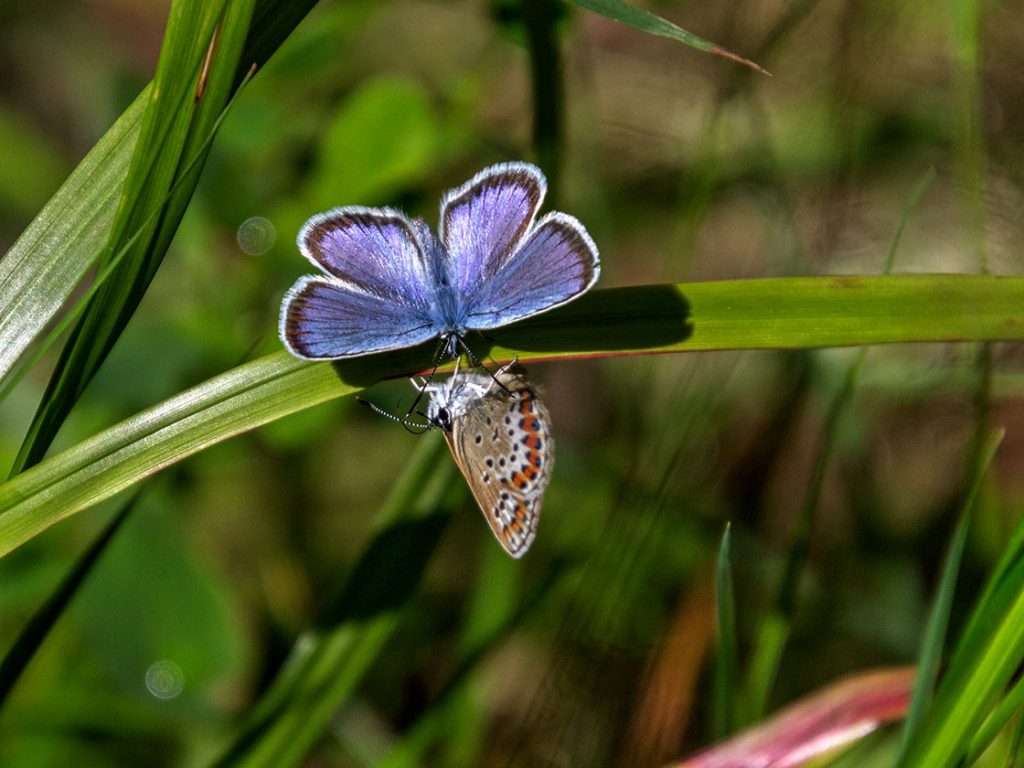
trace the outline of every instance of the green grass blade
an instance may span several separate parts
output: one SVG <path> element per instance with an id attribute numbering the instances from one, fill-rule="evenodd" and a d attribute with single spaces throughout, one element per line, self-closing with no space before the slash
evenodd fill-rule
<path id="1" fill-rule="evenodd" d="M 110 234 L 151 94 L 149 85 L 93 148 L 0 261 L 0 379 L 4 379 L 34 339 L 47 326 L 110 243 Z M 239 68 L 234 75 L 235 83 L 241 83 L 251 63 L 263 64 L 312 7 L 316 0 L 261 0 L 256 7 Z"/>
<path id="2" fill-rule="evenodd" d="M 736 625 L 736 611 L 731 559 L 731 525 L 727 525 L 723 534 L 718 554 L 716 570 L 716 597 L 717 647 L 714 665 L 713 737 L 717 741 L 735 732 L 740 724 L 738 705 L 739 652 Z"/>
<path id="3" fill-rule="evenodd" d="M 1024 552 L 1024 525 L 1018 525 L 993 571 L 983 591 L 976 604 L 980 606 L 990 601 L 994 592 L 1004 583 L 1016 561 Z M 980 457 L 980 463 L 984 462 L 985 450 Z M 974 631 L 970 624 L 965 631 Z"/>
<path id="4" fill-rule="evenodd" d="M 802 278 L 654 286 L 595 291 L 577 302 L 493 335 L 506 346 L 490 349 L 496 360 L 534 360 L 714 349 L 824 346 L 842 344 L 1024 337 L 1024 277 L 921 275 L 853 278 Z M 331 365 L 304 363 L 280 351 L 222 374 L 106 430 L 0 485 L 0 555 L 7 552 L 58 521 L 109 497 L 158 470 L 222 440 L 294 412 L 356 391 L 379 380 L 430 368 L 435 346 L 429 343 L 418 348 Z"/>
<path id="5" fill-rule="evenodd" d="M 254 708 L 234 740 L 213 766 L 272 766 L 276 768 L 299 765 L 327 728 L 339 706 L 350 696 L 360 679 L 366 673 L 398 623 L 400 609 L 410 598 L 449 517 L 438 505 L 454 474 L 454 467 L 438 434 L 423 437 L 379 517 L 381 528 L 350 573 L 338 600 L 325 618 L 326 628 L 308 634 L 298 642 L 292 660 Z"/>
<path id="6" fill-rule="evenodd" d="M 89 285 L 66 313 L 46 334 L 36 345 L 32 353 L 20 359 L 14 369 L 10 370 L 0 385 L 0 402 L 4 401 L 27 373 L 78 318 L 92 299 L 121 262 L 124 257 L 142 234 L 142 230 L 137 230 L 101 269 L 97 270 Z M 191 161 L 185 167 L 186 174 L 199 165 L 214 138 L 216 131 L 227 115 L 233 101 L 238 92 L 236 92 L 218 117 L 206 141 L 197 150 Z M 184 175 L 177 181 L 168 194 L 167 201 L 187 179 Z M 151 215 L 151 219 L 155 219 L 160 210 L 154 210 Z M 148 219 L 145 225 L 152 223 Z"/>
<path id="7" fill-rule="evenodd" d="M 1013 686 L 1009 692 L 992 712 L 972 739 L 964 763 L 971 766 L 991 744 L 1013 716 L 1019 714 L 1024 704 L 1024 679 L 1019 679 Z M 1019 749 L 1019 742 L 1021 735 L 1021 730 L 1024 726 L 1024 719 L 1020 719 L 1015 729 L 1014 742 L 1014 749 Z"/>
<path id="8" fill-rule="evenodd" d="M 745 65 L 765 74 L 769 74 L 760 66 L 712 42 L 706 40 L 653 13 L 619 0 L 571 0 L 574 4 L 622 24 L 658 36 L 674 40 L 706 53 L 723 57 Z"/>
<path id="9" fill-rule="evenodd" d="M 957 526 L 944 562 L 938 591 L 928 621 L 917 669 L 913 691 L 901 739 L 901 752 L 905 752 L 921 721 L 928 705 L 932 700 L 941 665 L 943 650 L 962 556 L 966 542 L 969 523 L 969 506 Z"/>
<path id="10" fill-rule="evenodd" d="M 518 353 L 522 359 L 562 358 L 710 349 L 793 349 L 905 342 L 995 340 L 1017 340 L 1024 337 L 1024 276 L 916 275 L 775 278 L 597 290 L 554 312 L 545 313 L 510 328 L 490 332 L 498 345 L 491 353 L 503 358 Z"/>
<path id="11" fill-rule="evenodd" d="M 49 597 L 40 606 L 24 626 L 0 663 L 0 710 L 23 672 L 55 624 L 87 578 L 93 567 L 133 509 L 139 497 L 137 491 L 111 519 L 85 552 L 80 556 L 71 569 Z"/>
<path id="12" fill-rule="evenodd" d="M 189 150 L 204 143 L 210 126 L 223 109 L 236 72 L 253 0 L 177 0 L 172 6 L 154 84 L 109 241 L 99 263 L 105 264 L 131 239 L 136 239 L 112 274 L 88 304 L 68 340 L 14 464 L 14 472 L 37 462 L 44 454 L 69 413 L 131 318 L 163 257 L 193 191 L 200 168 L 188 172 L 192 181 L 167 198 L 189 156 Z"/>
<path id="13" fill-rule="evenodd" d="M 152 473 L 233 434 L 243 432 L 284 415 L 355 390 L 341 383 L 329 367 L 304 364 L 282 352 L 240 367 L 185 392 L 43 462 L 0 486 L 0 529 L 0 550 L 5 552 L 68 515 L 103 500 Z"/>
<path id="14" fill-rule="evenodd" d="M 149 96 L 148 88 L 130 106 L 87 155 L 0 261 L 0 379 L 5 378 L 26 349 L 58 312 L 74 289 L 94 264 L 106 243 Z"/>
<path id="15" fill-rule="evenodd" d="M 164 219 L 156 232 L 150 252 L 146 254 L 146 281 L 151 280 L 173 238 L 200 176 L 204 159 L 223 113 L 234 93 L 246 80 L 237 81 L 237 74 L 245 70 L 246 62 L 241 57 L 253 10 L 253 0 L 229 0 L 214 31 L 213 39 L 203 54 L 204 58 L 197 88 L 193 93 L 193 109 L 184 141 L 177 155 L 174 169 L 165 176 L 169 199 L 163 206 Z M 152 196 L 147 207 L 151 210 L 161 210 L 161 200 Z M 146 217 L 146 209 L 141 209 L 138 215 Z"/>
<path id="16" fill-rule="evenodd" d="M 1000 582 L 986 593 L 986 599 L 980 601 L 960 640 L 931 707 L 911 738 L 904 757 L 899 764 L 902 768 L 925 766 L 939 768 L 958 764 L 968 750 L 972 739 L 986 718 L 1002 698 L 1003 689 L 1010 681 L 1024 658 L 1024 551 L 1018 548 L 1009 567 L 1003 574 L 995 574 L 992 580 Z M 1003 435 L 999 431 L 987 442 L 981 463 L 977 465 L 965 506 L 969 510 L 973 504 L 987 469 Z"/>
<path id="17" fill-rule="evenodd" d="M 749 666 L 746 675 L 743 708 L 744 723 L 749 724 L 761 720 L 767 709 L 769 695 L 775 684 L 785 648 L 789 640 L 792 628 L 788 617 L 776 611 L 772 611 L 764 619 L 758 628 Z"/>

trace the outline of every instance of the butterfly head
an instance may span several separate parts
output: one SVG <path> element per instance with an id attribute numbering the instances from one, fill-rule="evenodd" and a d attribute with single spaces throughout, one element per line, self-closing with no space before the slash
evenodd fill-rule
<path id="1" fill-rule="evenodd" d="M 431 425 L 441 429 L 449 434 L 452 430 L 452 418 L 448 408 L 442 406 L 437 408 L 433 416 L 429 417 Z"/>
<path id="2" fill-rule="evenodd" d="M 422 387 L 422 392 L 428 396 L 426 415 L 428 423 L 450 434 L 456 420 L 462 416 L 471 404 L 487 394 L 492 384 L 490 377 L 478 374 L 455 374 L 442 381 L 435 381 L 422 384 L 413 381 L 414 386 Z"/>

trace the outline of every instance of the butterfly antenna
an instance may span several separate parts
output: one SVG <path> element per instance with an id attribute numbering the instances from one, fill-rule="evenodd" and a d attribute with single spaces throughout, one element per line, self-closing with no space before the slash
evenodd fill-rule
<path id="1" fill-rule="evenodd" d="M 409 419 L 407 414 L 405 417 L 399 416 L 383 409 L 371 402 L 361 397 L 357 396 L 355 399 L 375 413 L 385 417 L 400 424 L 413 434 L 422 434 L 435 428 L 436 425 L 428 419 L 423 423 L 416 422 Z M 426 419 L 424 414 L 418 412 L 416 413 Z"/>

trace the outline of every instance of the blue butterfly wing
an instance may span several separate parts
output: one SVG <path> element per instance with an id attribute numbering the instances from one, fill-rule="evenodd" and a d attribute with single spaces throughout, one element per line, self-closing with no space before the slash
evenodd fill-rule
<path id="1" fill-rule="evenodd" d="M 281 309 L 280 335 L 286 347 L 297 356 L 312 359 L 335 359 L 412 346 L 440 334 L 447 325 L 438 303 L 435 277 L 412 223 L 397 210 L 354 207 L 338 208 L 310 218 L 297 235 L 301 253 L 328 276 L 307 276 L 299 279 L 285 297 Z"/>
<path id="2" fill-rule="evenodd" d="M 464 304 L 471 301 L 483 285 L 500 271 L 522 242 L 533 224 L 546 192 L 546 180 L 539 168 L 527 163 L 504 163 L 484 169 L 463 185 L 448 192 L 442 199 L 439 229 L 440 238 L 447 255 L 449 277 L 454 291 Z"/>
<path id="3" fill-rule="evenodd" d="M 339 208 L 311 217 L 298 232 L 297 241 L 300 251 L 312 264 L 328 274 L 365 291 L 382 296 L 392 296 L 403 303 L 426 307 L 434 301 L 434 284 L 423 247 L 419 240 L 413 223 L 399 211 L 388 208 L 370 208 L 351 206 Z"/>
<path id="4" fill-rule="evenodd" d="M 510 258 L 503 263 L 495 274 L 489 276 L 468 300 L 463 310 L 463 323 L 468 328 L 481 330 L 495 328 L 567 303 L 588 290 L 598 279 L 600 272 L 599 254 L 595 244 L 579 221 L 568 214 L 554 212 L 544 216 L 529 233 L 526 239 Z"/>
<path id="5" fill-rule="evenodd" d="M 436 337 L 441 331 L 438 321 L 428 313 L 418 308 L 395 302 L 392 298 L 365 292 L 334 278 L 310 275 L 299 279 L 285 297 L 280 318 L 280 336 L 285 346 L 292 354 L 305 359 L 336 359 L 410 347 Z"/>

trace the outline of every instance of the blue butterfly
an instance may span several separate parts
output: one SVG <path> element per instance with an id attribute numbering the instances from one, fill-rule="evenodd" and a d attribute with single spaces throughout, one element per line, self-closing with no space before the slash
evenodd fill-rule
<path id="1" fill-rule="evenodd" d="M 341 207 L 309 218 L 296 239 L 301 253 L 325 274 L 301 276 L 283 298 L 279 330 L 284 346 L 297 357 L 314 360 L 346 358 L 409 347 L 440 337 L 445 355 L 456 358 L 466 333 L 497 328 L 566 303 L 586 292 L 600 277 L 598 249 L 579 220 L 556 211 L 535 219 L 546 193 L 546 180 L 540 169 L 526 162 L 493 165 L 442 197 L 438 238 L 422 219 L 411 220 L 393 208 Z"/>

